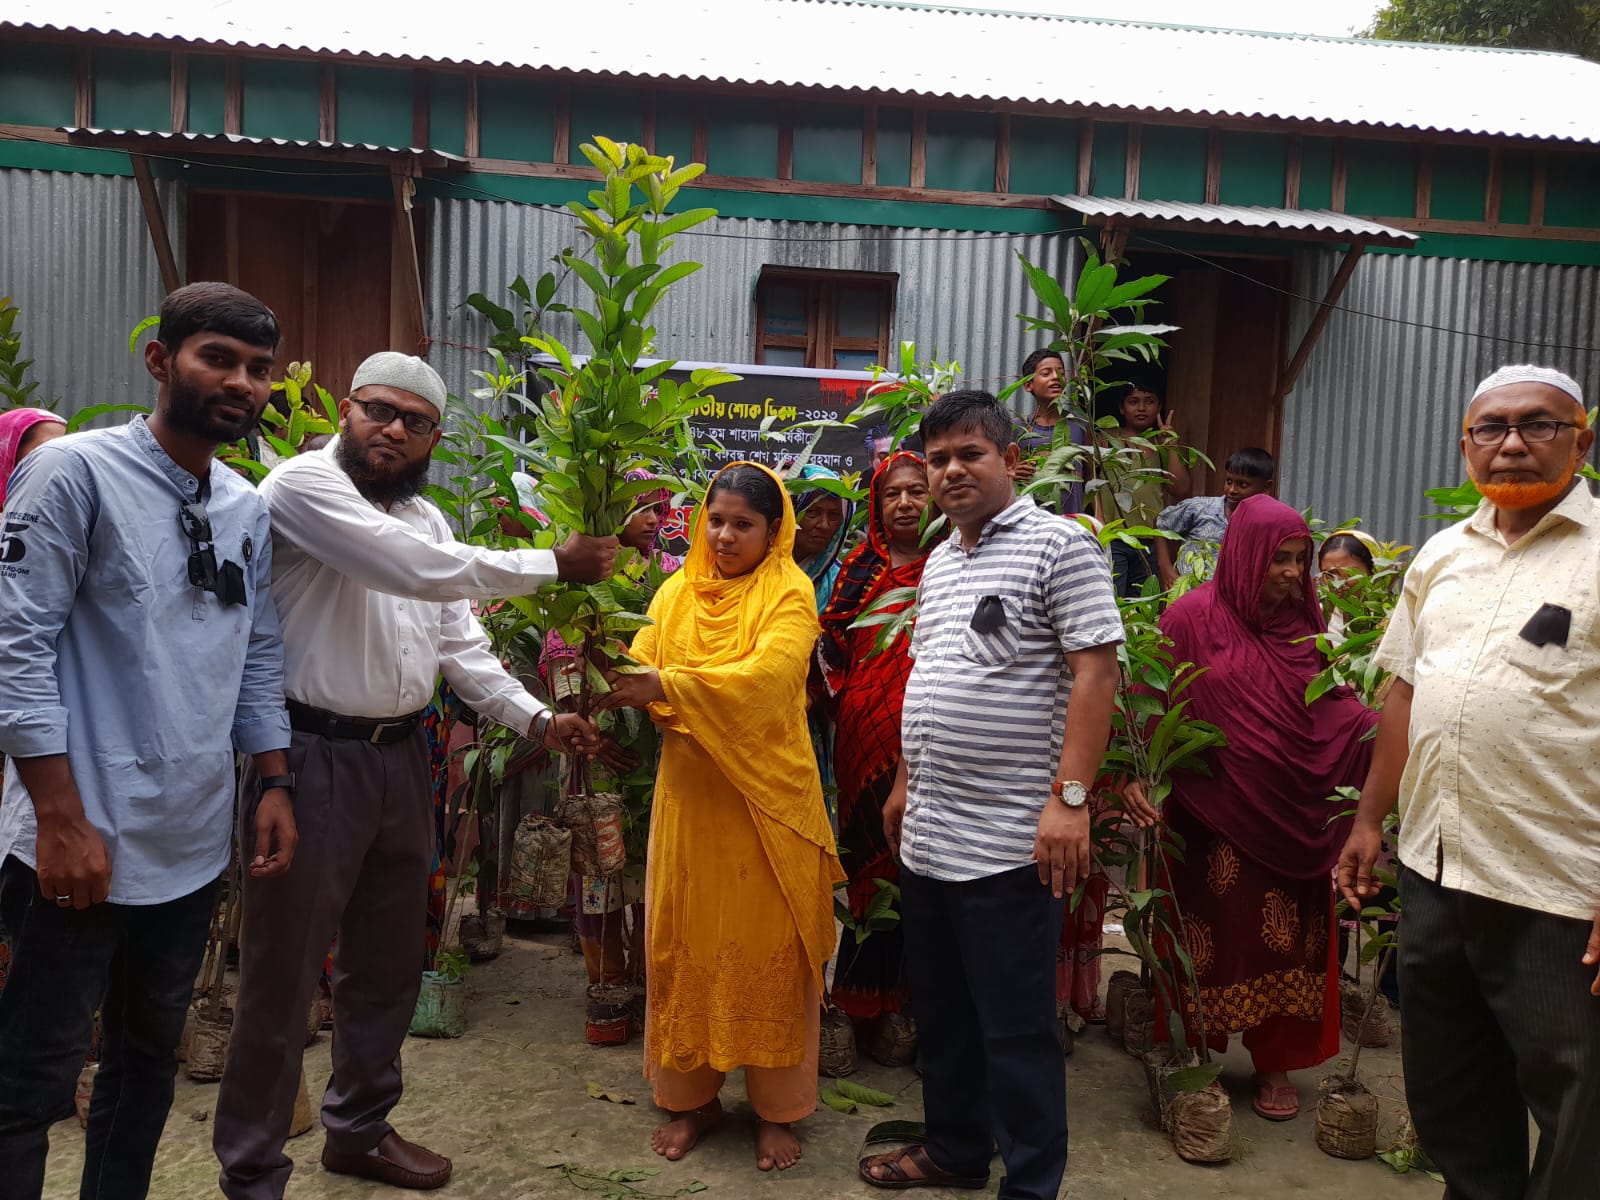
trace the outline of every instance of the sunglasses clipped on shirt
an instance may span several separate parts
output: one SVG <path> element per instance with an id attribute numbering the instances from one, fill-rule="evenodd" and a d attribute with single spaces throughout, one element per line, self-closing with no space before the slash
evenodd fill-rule
<path id="1" fill-rule="evenodd" d="M 420 413 L 404 411 L 384 402 L 363 400 L 352 396 L 350 399 L 361 407 L 367 419 L 382 427 L 387 427 L 398 417 L 402 419 L 404 427 L 411 436 L 420 437 L 427 436 L 441 423 Z"/>
<path id="2" fill-rule="evenodd" d="M 189 582 L 194 586 L 215 595 L 225 606 L 244 605 L 248 599 L 241 565 L 231 561 L 218 564 L 209 517 L 203 504 L 197 501 L 182 504 L 179 511 L 180 527 L 192 546 L 187 566 Z"/>

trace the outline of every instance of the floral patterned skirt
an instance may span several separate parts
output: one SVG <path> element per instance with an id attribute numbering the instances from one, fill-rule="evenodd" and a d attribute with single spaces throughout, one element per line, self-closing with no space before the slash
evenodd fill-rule
<path id="1" fill-rule="evenodd" d="M 1293 1060 L 1281 1070 L 1322 1062 L 1337 1050 L 1338 1018 L 1331 874 L 1306 881 L 1278 875 L 1247 856 L 1173 802 L 1166 813 L 1169 824 L 1186 842 L 1185 861 L 1172 864 L 1172 888 L 1182 915 L 1185 943 L 1195 967 L 1207 1040 L 1216 1048 L 1231 1035 L 1255 1032 L 1269 1035 L 1277 1050 L 1272 1057 Z M 1185 1020 L 1192 1042 L 1197 1038 L 1199 1013 L 1191 997 L 1186 1005 Z M 1264 1039 L 1246 1038 L 1253 1049 Z M 1258 1069 L 1280 1069 L 1259 1062 Z"/>

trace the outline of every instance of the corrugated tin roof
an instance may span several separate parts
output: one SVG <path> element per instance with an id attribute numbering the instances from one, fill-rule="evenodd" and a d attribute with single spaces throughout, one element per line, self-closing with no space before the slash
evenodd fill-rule
<path id="1" fill-rule="evenodd" d="M 275 149 L 311 149 L 342 151 L 376 157 L 416 157 L 426 166 L 465 165 L 467 160 L 445 152 L 427 148 L 381 146 L 374 144 L 259 137 L 234 134 L 82 128 L 68 126 L 61 129 L 77 143 L 126 146 L 139 143 L 164 144 L 198 147 L 225 153 L 230 149 L 248 150 Z"/>
<path id="2" fill-rule="evenodd" d="M 1330 211 L 1130 199 L 1069 194 L 1053 196 L 1052 201 L 1084 216 L 1121 217 L 1136 221 L 1218 226 L 1264 231 L 1280 231 L 1314 236 L 1315 240 L 1363 240 L 1378 244 L 1408 245 L 1417 241 L 1417 235 L 1357 217 Z"/>
<path id="3" fill-rule="evenodd" d="M 204 0 L 9 0 L 5 26 L 121 34 L 221 45 L 364 56 L 386 59 L 565 70 L 612 76 L 832 88 L 978 100 L 1074 104 L 1104 108 L 1411 128 L 1600 143 L 1600 66 L 1567 55 L 1204 29 L 862 0 L 685 0 L 668 8 L 657 0 L 609 0 L 602 6 L 519 0 L 475 0 L 469 18 L 423 5 L 340 5 L 321 0 L 286 0 L 270 5 L 222 4 Z"/>

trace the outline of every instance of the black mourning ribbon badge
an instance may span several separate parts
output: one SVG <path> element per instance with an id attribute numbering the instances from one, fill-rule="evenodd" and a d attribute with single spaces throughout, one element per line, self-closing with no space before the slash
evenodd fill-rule
<path id="1" fill-rule="evenodd" d="M 1536 646 L 1542 646 L 1552 643 L 1565 648 L 1570 630 L 1571 612 L 1565 607 L 1545 602 L 1520 630 L 1520 637 Z"/>
<path id="2" fill-rule="evenodd" d="M 997 595 L 989 595 L 981 598 L 976 605 L 970 623 L 970 628 L 978 634 L 988 636 L 998 632 L 1005 626 L 1005 610 L 1001 597 Z"/>

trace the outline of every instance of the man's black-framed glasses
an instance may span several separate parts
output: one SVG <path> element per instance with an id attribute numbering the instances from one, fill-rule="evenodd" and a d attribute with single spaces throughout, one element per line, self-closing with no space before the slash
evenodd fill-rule
<path id="1" fill-rule="evenodd" d="M 1561 429 L 1582 427 L 1570 422 L 1542 419 L 1516 423 L 1488 422 L 1468 427 L 1467 432 L 1473 444 L 1483 447 L 1496 446 L 1503 442 L 1512 430 L 1516 430 L 1525 444 L 1547 443 L 1554 440 Z"/>
<path id="2" fill-rule="evenodd" d="M 427 436 L 441 423 L 420 413 L 404 411 L 384 402 L 363 400 L 352 396 L 350 399 L 361 406 L 367 418 L 382 427 L 386 427 L 400 416 L 408 434 L 417 437 Z"/>
<path id="3" fill-rule="evenodd" d="M 194 586 L 217 596 L 224 605 L 240 605 L 246 602 L 242 568 L 231 561 L 218 564 L 209 517 L 204 505 L 198 502 L 190 502 L 179 506 L 180 527 L 192 546 L 187 565 L 189 582 Z"/>

